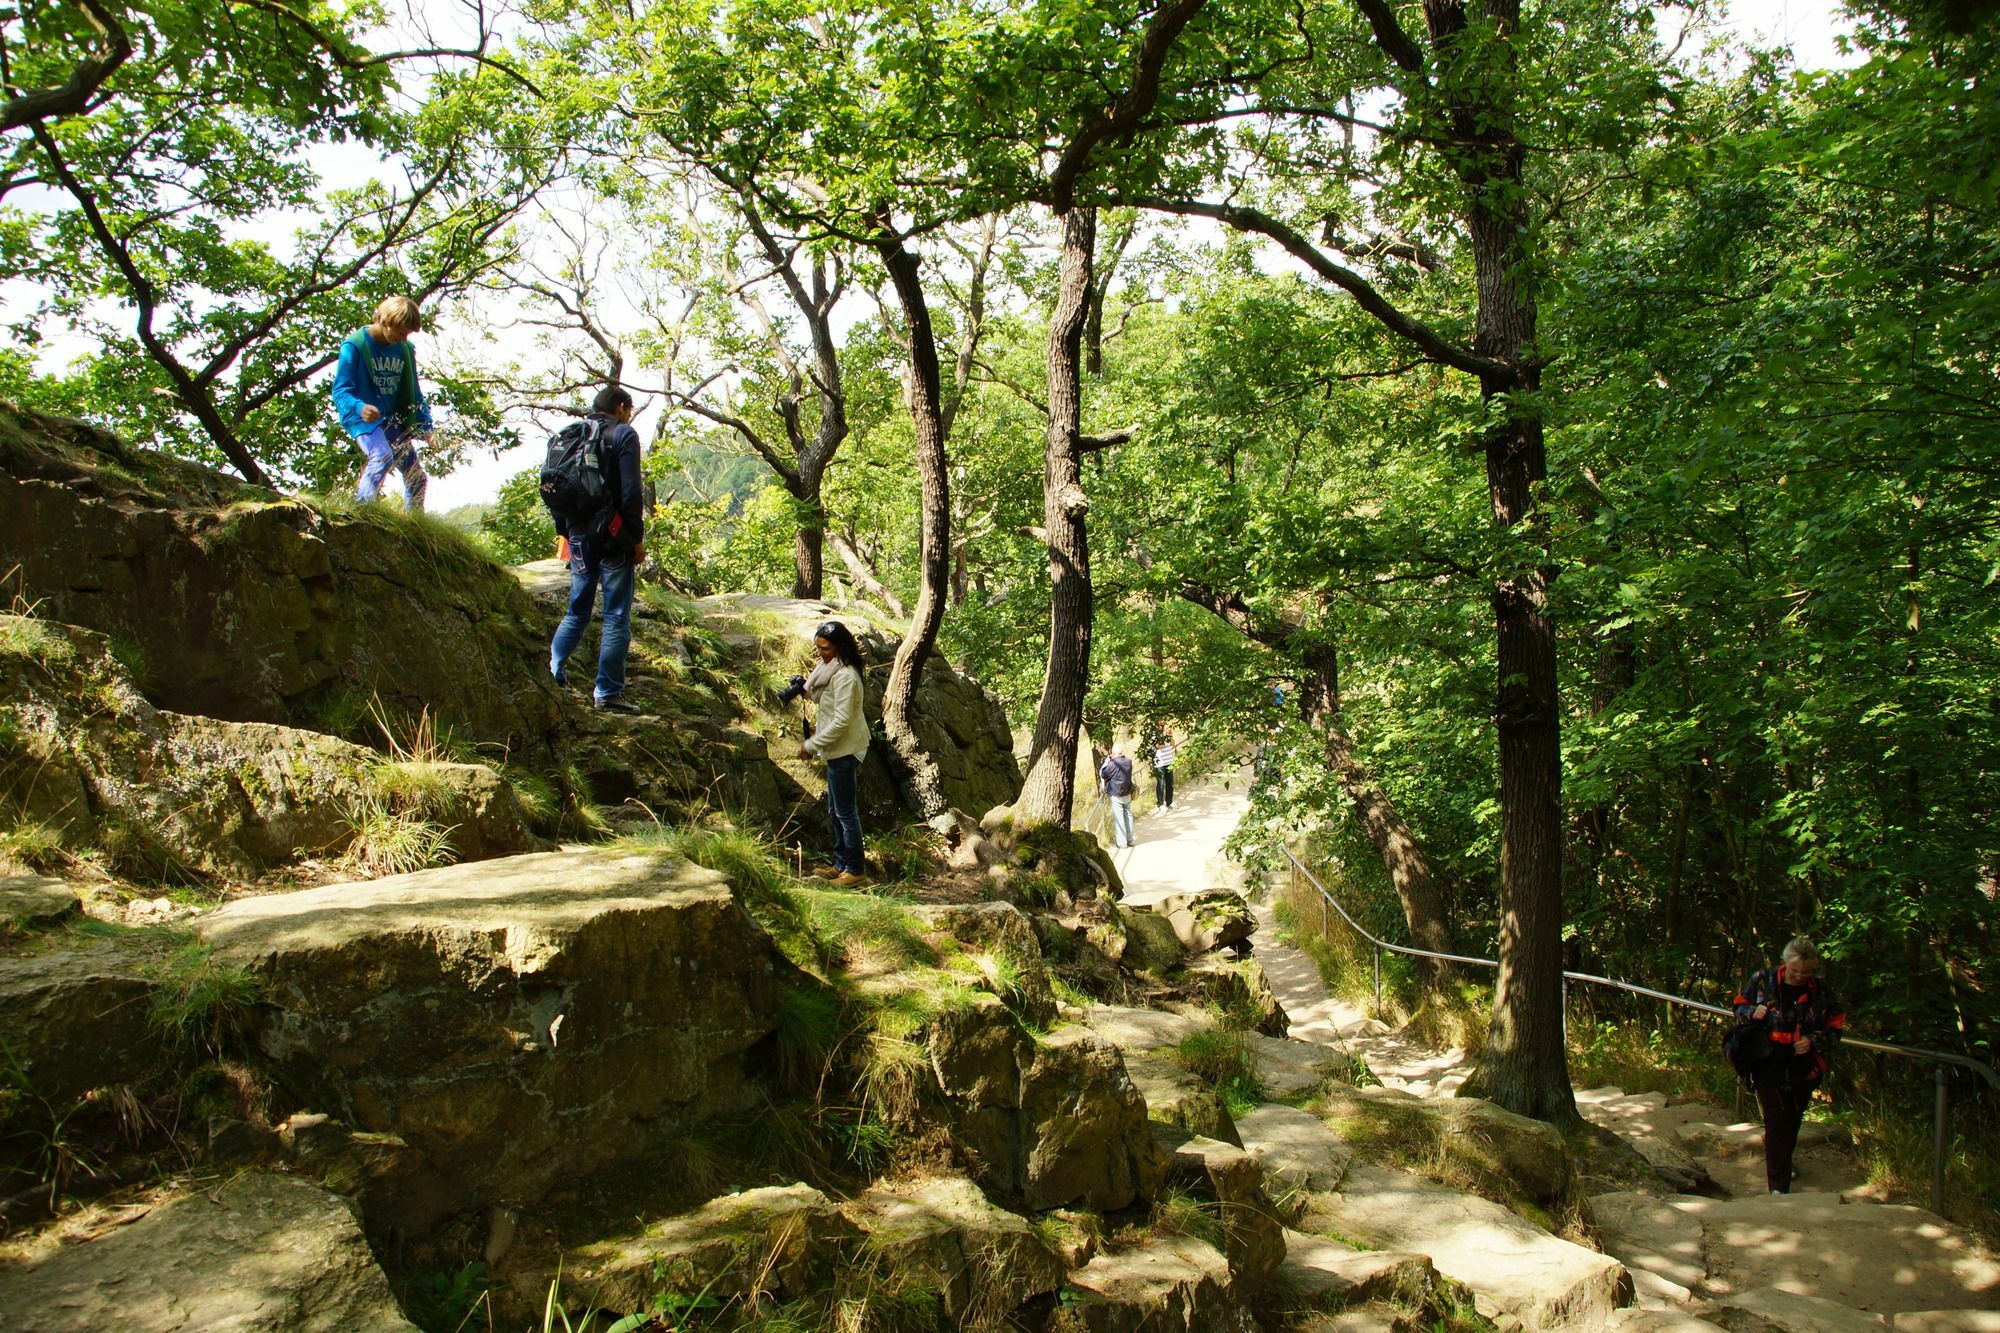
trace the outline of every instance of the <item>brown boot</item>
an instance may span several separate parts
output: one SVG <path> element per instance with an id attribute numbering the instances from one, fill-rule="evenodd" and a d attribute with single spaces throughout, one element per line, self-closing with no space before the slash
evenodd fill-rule
<path id="1" fill-rule="evenodd" d="M 819 866 L 813 868 L 809 873 L 812 877 L 829 880 L 837 879 L 843 873 L 838 867 L 830 866 Z"/>
<path id="2" fill-rule="evenodd" d="M 869 886 L 872 882 L 867 876 L 848 872 L 844 872 L 837 875 L 832 881 L 835 886 L 846 888 L 852 888 Z"/>

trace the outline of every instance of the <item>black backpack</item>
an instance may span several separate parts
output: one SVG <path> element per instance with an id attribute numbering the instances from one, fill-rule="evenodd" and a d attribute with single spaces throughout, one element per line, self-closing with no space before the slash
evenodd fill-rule
<path id="1" fill-rule="evenodd" d="M 549 440 L 545 462 L 540 473 L 539 490 L 547 508 L 571 538 L 599 539 L 604 535 L 613 507 L 613 487 L 606 473 L 603 446 L 604 423 L 596 417 L 589 417 L 566 425 Z"/>

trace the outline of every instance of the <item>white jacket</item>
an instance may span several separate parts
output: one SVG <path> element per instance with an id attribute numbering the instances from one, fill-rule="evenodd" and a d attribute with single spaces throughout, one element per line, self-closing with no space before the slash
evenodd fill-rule
<path id="1" fill-rule="evenodd" d="M 806 685 L 807 697 L 815 703 L 817 710 L 813 735 L 804 742 L 805 752 L 824 761 L 851 755 L 858 759 L 865 756 L 870 737 L 865 711 L 864 687 L 859 672 L 836 659 L 814 670 Z"/>

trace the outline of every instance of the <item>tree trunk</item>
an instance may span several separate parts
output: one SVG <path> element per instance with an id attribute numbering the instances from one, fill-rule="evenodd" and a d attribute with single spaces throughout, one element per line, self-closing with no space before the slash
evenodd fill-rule
<path id="1" fill-rule="evenodd" d="M 1554 1122 L 1578 1120 L 1567 1069 L 1563 1027 L 1561 762 L 1555 633 L 1548 607 L 1549 564 L 1525 563 L 1497 570 L 1493 592 L 1497 664 L 1496 710 L 1501 818 L 1499 971 L 1487 1049 L 1462 1094 L 1487 1098 L 1511 1111 Z M 1540 414 L 1536 300 L 1529 285 L 1537 268 L 1522 168 L 1526 152 L 1497 96 L 1512 79 L 1520 0 L 1484 0 L 1480 29 L 1470 29 L 1462 0 L 1424 0 L 1442 87 L 1451 90 L 1450 119 L 1458 143 L 1447 151 L 1464 187 L 1477 290 L 1474 350 L 1506 364 L 1508 372 L 1481 375 L 1490 424 L 1484 443 L 1492 522 L 1502 530 L 1527 529 L 1526 543 L 1503 542 L 1502 549 L 1547 550 L 1546 522 L 1535 493 L 1546 478 L 1546 453 Z"/>
<path id="2" fill-rule="evenodd" d="M 836 532 L 830 538 L 832 548 L 847 570 L 855 586 L 898 618 L 909 619 L 909 609 L 894 591 L 881 581 L 873 566 L 852 543 Z"/>
<path id="3" fill-rule="evenodd" d="M 1017 807 L 1017 821 L 1068 826 L 1071 817 L 1082 710 L 1088 683 L 1093 607 L 1086 524 L 1089 500 L 1081 485 L 1081 406 L 1080 343 L 1091 297 L 1095 209 L 1072 207 L 1062 214 L 1063 234 L 1057 302 L 1049 336 L 1047 363 L 1048 395 L 1044 521 L 1051 585 L 1051 633 L 1048 657 L 1024 785 Z"/>
<path id="4" fill-rule="evenodd" d="M 940 373 L 932 322 L 922 288 L 917 259 L 885 222 L 874 243 L 895 289 L 908 324 L 909 362 L 906 391 L 914 428 L 916 459 L 921 479 L 920 588 L 911 623 L 898 650 L 883 697 L 883 726 L 908 801 L 926 821 L 935 823 L 949 815 L 938 768 L 917 737 L 912 721 L 916 689 L 935 642 L 946 601 L 950 548 L 949 476 L 940 398 Z"/>
<path id="5" fill-rule="evenodd" d="M 823 573 L 824 511 L 821 504 L 817 480 L 811 482 L 809 494 L 804 483 L 794 494 L 800 518 L 795 537 L 795 575 L 791 593 L 794 598 L 816 600 L 823 599 Z"/>
<path id="6" fill-rule="evenodd" d="M 1360 824 L 1381 858 L 1401 902 L 1409 937 L 1414 946 L 1441 953 L 1457 952 L 1443 894 L 1422 847 L 1391 801 L 1354 757 L 1353 745 L 1341 718 L 1336 650 L 1330 644 L 1308 648 L 1303 656 L 1307 673 L 1299 705 L 1307 722 L 1321 732 L 1329 767 L 1337 776 Z M 1458 971 L 1452 964 L 1419 957 L 1416 961 L 1420 987 L 1427 997 L 1439 994 Z"/>

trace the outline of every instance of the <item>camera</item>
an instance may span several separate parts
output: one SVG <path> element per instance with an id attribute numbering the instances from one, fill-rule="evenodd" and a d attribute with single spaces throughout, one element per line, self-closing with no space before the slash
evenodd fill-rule
<path id="1" fill-rule="evenodd" d="M 795 675 L 790 678 L 789 684 L 777 696 L 781 705 L 786 705 L 800 697 L 805 692 L 805 677 L 801 675 Z"/>

